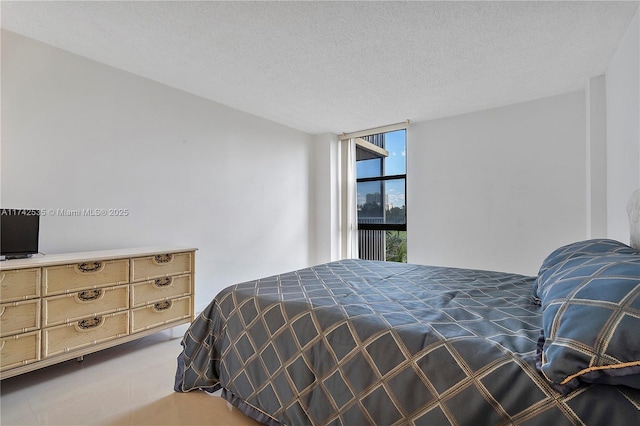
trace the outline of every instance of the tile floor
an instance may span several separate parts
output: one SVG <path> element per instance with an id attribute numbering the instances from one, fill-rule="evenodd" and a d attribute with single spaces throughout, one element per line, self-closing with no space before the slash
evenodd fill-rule
<path id="1" fill-rule="evenodd" d="M 242 414 L 219 397 L 201 392 L 177 393 L 172 390 L 176 364 L 176 358 L 181 349 L 180 339 L 187 326 L 182 326 L 86 356 L 81 363 L 73 360 L 3 380 L 0 384 L 0 424 L 4 426 L 32 425 L 188 425 L 253 426 L 258 424 Z"/>

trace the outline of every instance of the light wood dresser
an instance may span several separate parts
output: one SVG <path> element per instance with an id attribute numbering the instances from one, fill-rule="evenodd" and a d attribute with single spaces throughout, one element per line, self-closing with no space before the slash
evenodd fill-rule
<path id="1" fill-rule="evenodd" d="M 195 248 L 165 247 L 153 247 L 51 255 L 0 262 L 0 380 L 88 354 L 192 321 L 194 316 L 194 296 Z"/>

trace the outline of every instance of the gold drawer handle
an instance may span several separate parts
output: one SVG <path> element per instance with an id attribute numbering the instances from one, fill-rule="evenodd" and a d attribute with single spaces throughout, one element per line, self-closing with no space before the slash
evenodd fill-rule
<path id="1" fill-rule="evenodd" d="M 4 347 L 6 343 L 7 342 L 3 340 L 1 343 L 0 348 L 0 350 L 1 352 Z"/>
<path id="2" fill-rule="evenodd" d="M 102 269 L 103 265 L 102 262 L 96 261 L 92 262 L 86 262 L 80 263 L 77 267 L 78 270 L 83 273 L 87 273 L 96 272 Z"/>
<path id="3" fill-rule="evenodd" d="M 0 310 L 0 317 L 2 317 L 4 315 L 6 308 L 7 307 L 2 307 Z"/>
<path id="4" fill-rule="evenodd" d="M 91 317 L 93 318 L 89 318 L 79 321 L 77 325 L 78 329 L 82 330 L 86 330 L 97 327 L 102 324 L 102 319 L 99 317 Z"/>
<path id="5" fill-rule="evenodd" d="M 102 294 L 102 290 L 98 289 L 93 289 L 95 290 L 91 290 L 83 291 L 77 294 L 77 299 L 84 302 L 91 301 L 101 298 Z"/>
<path id="6" fill-rule="evenodd" d="M 172 284 L 173 278 L 171 277 L 165 277 L 163 278 L 159 278 L 155 280 L 154 285 L 159 288 L 168 286 Z"/>
<path id="7" fill-rule="evenodd" d="M 154 304 L 154 310 L 157 311 L 157 312 L 166 310 L 171 308 L 172 306 L 172 302 L 170 301 L 165 301 L 163 302 L 159 302 Z"/>
<path id="8" fill-rule="evenodd" d="M 169 263 L 173 260 L 173 255 L 171 254 L 162 254 L 158 255 L 154 255 L 154 261 L 156 264 L 160 264 Z"/>

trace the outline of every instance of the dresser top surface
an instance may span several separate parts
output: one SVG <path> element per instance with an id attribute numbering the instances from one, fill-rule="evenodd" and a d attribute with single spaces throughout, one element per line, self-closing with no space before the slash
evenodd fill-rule
<path id="1" fill-rule="evenodd" d="M 131 248 L 70 253 L 66 253 L 42 255 L 36 255 L 32 257 L 23 259 L 13 259 L 0 261 L 0 270 L 34 268 L 64 264 L 86 261 L 109 260 L 136 257 L 149 256 L 159 254 L 167 254 L 185 252 L 192 252 L 198 249 L 191 247 L 169 246 L 157 246 L 155 247 L 147 247 Z"/>

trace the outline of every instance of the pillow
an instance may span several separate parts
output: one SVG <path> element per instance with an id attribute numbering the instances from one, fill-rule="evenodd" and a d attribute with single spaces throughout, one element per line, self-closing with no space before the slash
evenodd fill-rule
<path id="1" fill-rule="evenodd" d="M 542 275 L 547 271 L 559 263 L 571 258 L 586 255 L 594 255 L 610 253 L 617 253 L 636 254 L 639 252 L 619 241 L 608 239 L 591 239 L 589 240 L 572 243 L 561 247 L 550 253 L 544 260 L 538 272 L 538 277 L 534 282 L 534 288 L 533 290 L 534 298 L 539 299 L 539 285 Z"/>
<path id="2" fill-rule="evenodd" d="M 540 275 L 539 292 L 543 309 L 542 320 L 543 330 L 538 345 L 537 368 L 556 389 L 565 394 L 578 387 L 582 383 L 598 383 L 629 386 L 640 389 L 640 253 L 629 254 L 612 252 L 601 255 L 592 254 L 566 258 Z"/>

